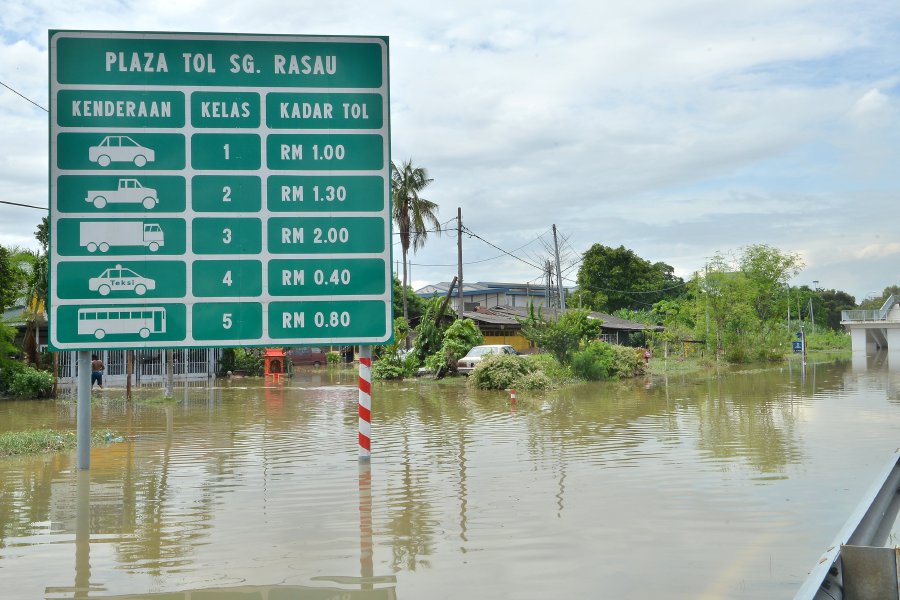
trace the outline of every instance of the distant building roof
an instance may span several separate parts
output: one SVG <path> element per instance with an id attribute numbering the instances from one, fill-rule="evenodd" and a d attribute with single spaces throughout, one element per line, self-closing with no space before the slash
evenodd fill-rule
<path id="1" fill-rule="evenodd" d="M 463 296 L 469 296 L 496 293 L 504 293 L 508 295 L 544 296 L 546 288 L 542 286 L 516 283 L 494 282 L 477 282 L 473 283 L 463 282 Z M 415 291 L 416 295 L 427 298 L 438 296 L 446 296 L 450 286 L 450 282 L 441 282 L 434 284 L 430 284 Z M 458 292 L 454 287 L 454 297 Z"/>
<path id="2" fill-rule="evenodd" d="M 493 325 L 503 325 L 520 326 L 520 321 L 528 317 L 528 308 L 522 307 L 497 306 L 489 309 L 481 308 L 475 311 L 464 312 L 463 316 L 478 322 Z M 589 313 L 590 318 L 602 320 L 602 330 L 607 331 L 625 331 L 629 332 L 646 331 L 663 331 L 664 327 L 657 325 L 649 325 L 624 319 L 604 313 L 593 311 Z M 556 318 L 560 311 L 556 308 L 541 308 L 541 315 L 546 319 Z"/>

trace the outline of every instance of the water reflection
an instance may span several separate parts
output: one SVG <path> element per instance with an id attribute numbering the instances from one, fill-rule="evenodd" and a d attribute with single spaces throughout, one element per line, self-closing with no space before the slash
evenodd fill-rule
<path id="1" fill-rule="evenodd" d="M 353 370 L 302 372 L 291 381 L 232 380 L 212 389 L 179 389 L 176 404 L 152 405 L 110 401 L 93 407 L 94 423 L 123 432 L 127 442 L 93 450 L 89 504 L 70 455 L 0 460 L 0 571 L 22 598 L 79 597 L 266 598 L 391 597 L 425 597 L 452 588 L 467 597 L 588 597 L 601 587 L 618 598 L 697 597 L 705 590 L 695 575 L 670 566 L 672 553 L 693 557 L 694 571 L 717 572 L 716 585 L 732 597 L 760 597 L 757 583 L 739 590 L 729 574 L 743 577 L 775 557 L 791 570 L 772 575 L 777 594 L 767 587 L 763 597 L 788 597 L 819 549 L 807 551 L 808 531 L 821 531 L 823 509 L 814 509 L 823 479 L 848 476 L 828 448 L 838 433 L 875 445 L 895 438 L 900 376 L 888 371 L 857 372 L 849 362 L 751 371 L 724 370 L 709 379 L 682 375 L 523 394 L 514 407 L 504 393 L 474 391 L 459 381 L 379 384 L 375 391 L 372 464 L 356 463 L 356 374 Z M 14 418 L 9 404 L 0 404 L 0 423 L 74 428 L 74 414 L 67 403 L 17 404 Z M 741 565 L 735 566 L 721 550 L 736 539 L 746 542 Z M 649 567 L 672 584 L 664 590 L 636 575 Z M 856 454 L 843 448 L 848 466 Z M 845 492 L 851 506 L 860 496 Z"/>

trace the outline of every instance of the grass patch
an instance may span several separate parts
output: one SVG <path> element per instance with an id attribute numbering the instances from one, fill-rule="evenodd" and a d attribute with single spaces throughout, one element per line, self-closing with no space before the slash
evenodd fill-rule
<path id="1" fill-rule="evenodd" d="M 77 447 L 76 431 L 60 431 L 48 429 L 42 430 L 0 433 L 0 457 L 35 454 L 73 450 Z M 123 441 L 119 435 L 109 430 L 92 431 L 91 446 L 99 446 L 115 441 Z"/>

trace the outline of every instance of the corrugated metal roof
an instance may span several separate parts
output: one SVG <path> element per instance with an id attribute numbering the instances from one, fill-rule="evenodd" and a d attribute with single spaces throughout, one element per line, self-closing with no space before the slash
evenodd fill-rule
<path id="1" fill-rule="evenodd" d="M 483 309 L 473 312 L 465 312 L 464 317 L 472 319 L 477 322 L 518 326 L 520 321 L 528 316 L 528 308 L 522 307 L 497 306 L 489 309 Z M 624 319 L 600 312 L 591 312 L 589 316 L 602 321 L 604 330 L 632 331 L 643 331 L 647 330 L 662 331 L 663 327 L 656 325 L 649 325 Z M 543 318 L 555 319 L 560 311 L 556 308 L 544 308 L 540 311 Z"/>

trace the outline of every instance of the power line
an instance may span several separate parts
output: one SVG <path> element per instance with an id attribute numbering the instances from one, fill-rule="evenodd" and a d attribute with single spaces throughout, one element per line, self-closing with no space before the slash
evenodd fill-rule
<path id="1" fill-rule="evenodd" d="M 38 108 L 45 111 L 45 112 L 49 112 L 48 109 L 38 104 L 34 101 L 29 98 L 8 85 L 0 80 L 0 85 L 11 91 L 15 94 L 27 101 Z"/>
<path id="2" fill-rule="evenodd" d="M 48 207 L 43 207 L 27 204 L 19 203 L 8 201 L 0 200 L 0 204 L 4 204 L 22 207 L 32 208 L 40 210 L 49 210 Z"/>
<path id="3" fill-rule="evenodd" d="M 483 242 L 507 255 L 533 268 L 543 271 L 543 268 L 533 264 L 509 252 L 476 234 L 463 225 L 463 231 L 467 234 Z"/>
<path id="4" fill-rule="evenodd" d="M 492 261 L 502 257 L 506 254 L 501 254 L 489 258 L 473 261 L 463 262 L 463 265 L 472 265 Z M 456 263 L 448 264 L 436 264 L 410 263 L 414 266 L 431 267 L 450 267 L 457 266 Z M 516 252 L 540 239 L 546 232 L 544 232 L 521 246 L 511 252 Z M 397 243 L 393 244 L 397 246 Z"/>

